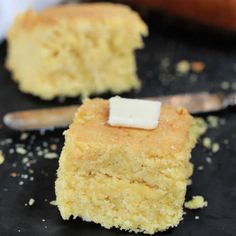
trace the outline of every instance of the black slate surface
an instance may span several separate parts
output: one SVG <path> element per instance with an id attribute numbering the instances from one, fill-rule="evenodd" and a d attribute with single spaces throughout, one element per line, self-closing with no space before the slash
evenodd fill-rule
<path id="1" fill-rule="evenodd" d="M 0 235 L 95 235 L 102 236 L 135 235 L 114 229 L 107 230 L 93 223 L 82 222 L 80 219 L 67 221 L 62 220 L 56 207 L 48 203 L 55 199 L 54 184 L 58 163 L 57 159 L 50 160 L 43 158 L 41 151 L 51 144 L 57 144 L 57 151 L 59 155 L 64 140 L 62 134 L 63 130 L 46 131 L 46 133 L 30 132 L 27 140 L 21 140 L 21 133 L 9 130 L 1 125 L 0 132 L 0 148 L 4 153 L 5 161 L 0 167 Z M 222 90 L 221 85 L 223 81 L 236 82 L 236 52 L 235 35 L 218 32 L 214 32 L 209 29 L 167 19 L 155 14 L 151 14 L 146 18 L 150 27 L 150 37 L 145 40 L 147 48 L 137 53 L 138 67 L 138 74 L 143 83 L 143 89 L 138 93 L 132 92 L 123 95 L 129 97 L 138 97 L 198 91 L 222 91 L 226 93 L 232 92 L 233 88 Z M 193 184 L 188 189 L 186 198 L 188 199 L 197 194 L 203 195 L 209 203 L 208 207 L 200 210 L 186 211 L 187 213 L 178 227 L 159 234 L 178 236 L 189 235 L 193 236 L 208 235 L 235 235 L 236 229 L 236 147 L 235 143 L 236 133 L 236 109 L 226 111 L 213 114 L 218 116 L 221 124 L 218 128 L 208 130 L 205 136 L 211 137 L 212 141 L 219 143 L 221 147 L 219 152 L 213 154 L 199 143 L 193 152 L 192 159 L 195 166 L 195 171 L 192 178 Z M 5 113 L 10 111 L 71 104 L 80 102 L 79 98 L 69 99 L 62 103 L 57 100 L 46 102 L 34 97 L 19 92 L 15 83 L 10 79 L 10 75 L 4 68 L 4 63 L 6 52 L 6 46 L 4 42 L 0 47 L 0 117 L 2 118 Z M 185 76 L 178 76 L 175 71 L 175 63 L 184 59 L 191 61 L 199 60 L 206 64 L 206 68 L 203 73 L 197 75 L 191 72 Z M 20 155 L 12 152 L 18 147 L 23 147 L 27 149 L 27 154 Z M 31 197 L 36 200 L 32 206 L 26 205 Z M 199 165 L 205 166 L 203 171 L 196 170 Z M 206 161 L 206 157 L 211 157 L 212 163 Z M 102 97 L 110 97 L 109 93 Z M 15 172 L 17 177 L 11 177 Z M 197 215 L 200 219 L 196 220 Z"/>

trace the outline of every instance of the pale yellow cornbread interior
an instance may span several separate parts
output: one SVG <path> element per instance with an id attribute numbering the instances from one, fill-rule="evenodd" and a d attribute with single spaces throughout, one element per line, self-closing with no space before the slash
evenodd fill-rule
<path id="1" fill-rule="evenodd" d="M 13 77 L 19 84 L 20 89 L 24 92 L 33 94 L 44 99 L 51 99 L 57 96 L 67 96 L 71 97 L 79 95 L 84 97 L 94 94 L 99 94 L 108 91 L 119 93 L 140 88 L 140 83 L 136 75 L 136 67 L 134 50 L 143 47 L 142 36 L 148 35 L 147 27 L 138 14 L 125 5 L 105 3 L 88 4 L 70 4 L 48 8 L 39 13 L 28 11 L 19 15 L 16 19 L 7 36 L 8 46 L 8 52 L 6 64 L 7 68 L 12 72 Z"/>
<path id="2" fill-rule="evenodd" d="M 108 126 L 107 122 L 108 116 L 108 101 L 100 99 L 86 100 L 78 111 L 71 126 L 65 133 L 65 144 L 59 162 L 58 177 L 56 183 L 56 201 L 63 219 L 69 219 L 70 216 L 79 217 L 86 221 L 92 221 L 98 223 L 107 228 L 116 227 L 130 231 L 152 234 L 158 231 L 163 231 L 171 227 L 177 226 L 182 217 L 187 183 L 188 179 L 192 173 L 192 165 L 189 161 L 191 154 L 191 150 L 194 146 L 197 138 L 200 134 L 195 122 L 185 109 L 176 109 L 166 106 L 162 106 L 159 124 L 155 130 L 147 130 Z"/>

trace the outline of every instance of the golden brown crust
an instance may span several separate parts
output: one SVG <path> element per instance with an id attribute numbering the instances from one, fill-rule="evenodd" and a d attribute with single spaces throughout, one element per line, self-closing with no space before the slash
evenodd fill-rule
<path id="1" fill-rule="evenodd" d="M 162 156 L 180 152 L 184 149 L 185 145 L 189 140 L 190 130 L 192 123 L 192 118 L 185 109 L 179 109 L 177 110 L 169 106 L 162 106 L 159 124 L 155 130 L 147 130 L 130 128 L 120 127 L 113 127 L 107 124 L 109 108 L 107 100 L 99 99 L 93 99 L 91 100 L 86 100 L 84 104 L 80 108 L 75 118 L 73 123 L 68 131 L 67 135 L 80 142 L 101 143 L 106 143 L 109 145 L 119 145 L 126 148 L 131 148 L 135 152 L 139 152 L 158 153 Z"/>
<path id="2" fill-rule="evenodd" d="M 35 26 L 40 25 L 40 24 L 45 26 L 53 24 L 61 20 L 90 20 L 88 21 L 96 20 L 96 22 L 110 21 L 112 20 L 127 21 L 127 23 L 135 26 L 137 30 L 141 33 L 145 35 L 147 34 L 147 27 L 136 12 L 132 11 L 129 7 L 121 4 L 101 3 L 85 3 L 81 4 L 69 4 L 50 7 L 44 10 L 39 13 L 36 13 L 30 10 L 18 16 L 17 21 L 19 25 L 23 28 L 27 29 L 31 29 Z"/>

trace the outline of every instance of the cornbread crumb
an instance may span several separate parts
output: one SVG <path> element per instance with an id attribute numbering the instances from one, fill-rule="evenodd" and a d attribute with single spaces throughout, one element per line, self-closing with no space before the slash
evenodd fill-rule
<path id="1" fill-rule="evenodd" d="M 200 171 L 204 170 L 204 166 L 200 165 L 202 166 L 198 166 L 197 169 Z"/>
<path id="2" fill-rule="evenodd" d="M 26 140 L 29 136 L 29 134 L 24 132 L 24 133 L 21 134 L 20 139 L 21 141 Z"/>
<path id="3" fill-rule="evenodd" d="M 54 201 L 50 201 L 50 204 L 54 206 L 57 206 L 56 200 L 52 200 Z"/>
<path id="4" fill-rule="evenodd" d="M 208 149 L 212 148 L 211 147 L 212 142 L 210 138 L 209 137 L 205 137 L 203 140 L 203 146 Z"/>
<path id="5" fill-rule="evenodd" d="M 208 127 L 208 126 L 204 119 L 199 117 L 195 117 L 197 118 L 194 118 L 193 122 L 194 122 L 193 128 L 195 133 L 196 133 L 197 137 L 200 137 L 202 135 L 207 131 Z"/>
<path id="6" fill-rule="evenodd" d="M 179 62 L 176 64 L 176 71 L 181 74 L 187 74 L 190 70 L 191 66 L 189 62 L 187 60 L 183 60 Z"/>
<path id="7" fill-rule="evenodd" d="M 80 96 L 85 97 L 95 94 L 100 94 L 109 91 L 117 94 L 123 92 L 133 89 L 139 89 L 141 84 L 136 75 L 136 65 L 134 53 L 136 49 L 140 49 L 144 46 L 142 36 L 148 35 L 148 30 L 146 25 L 139 15 L 126 5 L 107 3 L 84 3 L 80 4 L 67 4 L 50 7 L 38 13 L 30 10 L 20 14 L 16 18 L 7 36 L 8 46 L 8 52 L 6 66 L 12 73 L 12 78 L 19 83 L 19 87 L 22 92 L 30 93 L 43 99 L 49 100 L 58 97 L 70 97 Z"/>
<path id="8" fill-rule="evenodd" d="M 212 158 L 210 157 L 206 157 L 206 162 L 210 164 L 212 163 Z"/>
<path id="9" fill-rule="evenodd" d="M 208 123 L 209 121 L 209 126 L 212 128 L 218 128 L 219 124 L 219 118 L 216 116 L 208 116 L 207 119 Z"/>
<path id="10" fill-rule="evenodd" d="M 57 159 L 58 158 L 58 154 L 56 153 L 48 152 L 50 153 L 46 153 L 44 156 L 45 159 Z"/>
<path id="11" fill-rule="evenodd" d="M 188 179 L 187 184 L 188 186 L 192 185 L 192 179 Z"/>
<path id="12" fill-rule="evenodd" d="M 220 150 L 220 146 L 219 143 L 213 143 L 212 146 L 212 152 L 215 153 L 219 151 Z"/>
<path id="13" fill-rule="evenodd" d="M 17 177 L 17 173 L 16 172 L 12 172 L 11 171 L 10 176 L 14 178 Z"/>
<path id="14" fill-rule="evenodd" d="M 26 154 L 27 152 L 27 150 L 25 148 L 21 147 L 17 147 L 16 149 L 16 153 L 22 155 Z"/>
<path id="15" fill-rule="evenodd" d="M 198 195 L 197 196 L 193 196 L 192 199 L 192 200 L 185 202 L 184 206 L 186 207 L 184 208 L 193 209 L 197 209 L 205 207 L 207 207 L 208 203 L 209 202 L 205 201 L 203 197 Z"/>
<path id="16" fill-rule="evenodd" d="M 195 219 L 198 220 L 201 218 L 199 216 L 195 216 Z"/>
<path id="17" fill-rule="evenodd" d="M 92 221 L 100 224 L 106 228 L 116 227 L 125 230 L 150 234 L 177 226 L 182 218 L 183 212 L 183 207 L 188 180 L 192 173 L 192 165 L 189 161 L 191 150 L 194 146 L 200 133 L 193 118 L 188 113 L 184 108 L 179 112 L 174 108 L 164 105 L 161 110 L 160 121 L 158 127 L 152 130 L 144 130 L 121 127 L 114 127 L 107 125 L 109 107 L 107 100 L 99 99 L 92 99 L 85 101 L 76 114 L 73 122 L 65 133 L 65 144 L 59 160 L 59 166 L 55 187 L 57 205 L 63 219 L 80 217 L 86 221 Z M 93 118 L 88 120 L 88 116 Z"/>
<path id="18" fill-rule="evenodd" d="M 193 72 L 197 73 L 201 73 L 205 68 L 205 64 L 204 63 L 199 61 L 196 61 L 191 63 L 191 68 Z"/>
<path id="19" fill-rule="evenodd" d="M 4 163 L 5 159 L 1 150 L 0 151 L 0 165 Z"/>
<path id="20" fill-rule="evenodd" d="M 31 206 L 35 203 L 35 199 L 31 198 L 30 197 L 28 204 L 30 206 Z"/>

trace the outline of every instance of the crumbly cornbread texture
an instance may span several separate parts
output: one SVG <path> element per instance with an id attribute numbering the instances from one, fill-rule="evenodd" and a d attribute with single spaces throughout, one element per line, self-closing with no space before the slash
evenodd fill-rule
<path id="1" fill-rule="evenodd" d="M 108 91 L 116 93 L 127 91 L 133 88 L 137 89 L 141 86 L 136 76 L 136 65 L 135 61 L 134 50 L 143 47 L 142 35 L 148 35 L 147 27 L 138 14 L 125 5 L 105 3 L 91 3 L 89 4 L 70 4 L 48 8 L 39 13 L 28 11 L 17 16 L 15 21 L 9 32 L 7 37 L 8 45 L 8 53 L 6 65 L 11 72 L 14 80 L 18 82 L 20 88 L 23 92 L 30 93 L 45 99 L 51 99 L 57 96 L 74 96 L 81 95 L 85 97 L 91 94 L 98 94 Z"/>
<path id="2" fill-rule="evenodd" d="M 56 201 L 63 219 L 69 219 L 70 216 L 79 217 L 86 221 L 92 221 L 100 224 L 106 228 L 116 227 L 125 230 L 150 234 L 167 229 L 178 225 L 183 216 L 183 207 L 188 179 L 192 172 L 192 165 L 189 160 L 191 150 L 194 146 L 200 133 L 195 126 L 197 124 L 185 109 L 176 109 L 163 105 L 158 126 L 152 130 L 148 130 L 110 126 L 107 124 L 109 109 L 108 101 L 100 99 L 87 100 L 79 109 L 70 127 L 65 133 L 65 144 L 59 162 L 58 177 L 56 181 Z"/>

